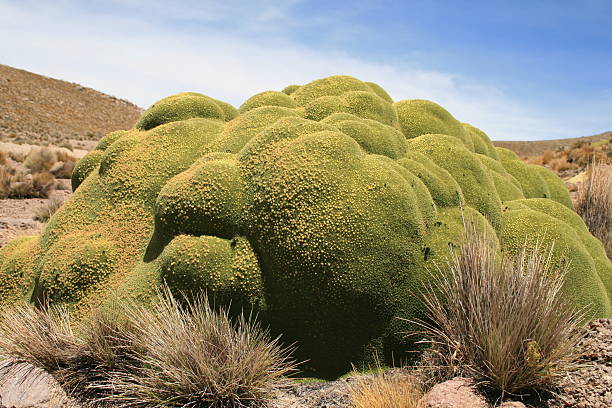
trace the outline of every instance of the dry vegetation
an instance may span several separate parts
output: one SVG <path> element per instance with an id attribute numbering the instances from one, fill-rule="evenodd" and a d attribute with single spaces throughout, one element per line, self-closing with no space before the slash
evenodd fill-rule
<path id="1" fill-rule="evenodd" d="M 29 305 L 14 305 L 5 307 L 0 314 L 0 351 L 2 355 L 31 363 L 50 372 L 69 390 L 77 390 L 77 394 L 99 401 L 115 401 L 121 406 L 186 407 L 250 407 L 261 406 L 272 397 L 278 388 L 288 384 L 287 375 L 294 371 L 294 365 L 288 358 L 289 351 L 283 348 L 256 324 L 243 317 L 231 321 L 226 311 L 214 311 L 203 296 L 183 307 L 166 289 L 160 296 L 161 301 L 150 307 L 126 301 L 117 303 L 116 307 L 93 312 L 91 318 L 75 324 L 66 308 L 50 307 L 39 309 Z"/>
<path id="2" fill-rule="evenodd" d="M 553 151 L 562 150 L 569 147 L 574 144 L 581 143 L 594 143 L 606 139 L 610 139 L 612 136 L 612 131 L 608 131 L 597 135 L 574 138 L 550 140 L 532 141 L 495 141 L 493 142 L 495 146 L 502 147 L 512 150 L 521 157 L 533 157 L 541 155 L 547 151 Z"/>
<path id="3" fill-rule="evenodd" d="M 561 295 L 564 273 L 552 269 L 551 258 L 538 255 L 537 250 L 524 249 L 515 257 L 505 255 L 497 260 L 493 242 L 485 236 L 476 233 L 471 224 L 466 227 L 468 234 L 466 242 L 451 258 L 446 268 L 433 275 L 431 287 L 425 296 L 428 320 L 419 322 L 431 348 L 425 355 L 422 365 L 428 379 L 435 383 L 458 376 L 472 377 L 498 397 L 529 394 L 536 390 L 552 390 L 561 378 L 579 367 L 575 348 L 582 335 L 581 326 L 582 314 L 571 307 L 567 298 Z"/>
<path id="4" fill-rule="evenodd" d="M 575 204 L 576 211 L 584 220 L 590 232 L 604 244 L 608 257 L 612 257 L 612 164 L 607 164 L 594 162 L 588 167 L 585 180 L 578 189 Z"/>
<path id="5" fill-rule="evenodd" d="M 573 173 L 578 173 L 585 170 L 591 162 L 612 163 L 612 137 L 592 143 L 590 142 L 577 142 L 569 146 L 552 151 L 544 151 L 541 155 L 528 158 L 527 162 L 548 167 L 563 177 L 570 171 L 576 171 Z"/>
<path id="6" fill-rule="evenodd" d="M 51 194 L 46 202 L 40 206 L 33 209 L 34 216 L 33 217 L 34 220 L 44 223 L 48 221 L 51 217 L 61 206 L 65 200 L 65 196 L 61 196 L 56 194 Z"/>
<path id="7" fill-rule="evenodd" d="M 391 376 L 384 374 L 359 381 L 351 387 L 350 391 L 352 400 L 356 408 L 419 408 L 423 407 L 422 399 L 423 393 L 420 382 L 414 376 Z"/>
<path id="8" fill-rule="evenodd" d="M 53 149 L 45 147 L 33 149 L 26 156 L 19 154 L 12 154 L 5 152 L 0 152 L 0 198 L 48 198 L 57 186 L 56 178 L 70 178 L 77 159 L 62 149 Z"/>
<path id="9" fill-rule="evenodd" d="M 97 140 L 107 133 L 115 130 L 131 128 L 143 111 L 133 104 L 76 84 L 46 77 L 0 64 L 0 137 L 0 141 L 19 143 L 28 143 L 40 145 L 54 144 L 59 146 L 72 144 L 71 140 Z"/>

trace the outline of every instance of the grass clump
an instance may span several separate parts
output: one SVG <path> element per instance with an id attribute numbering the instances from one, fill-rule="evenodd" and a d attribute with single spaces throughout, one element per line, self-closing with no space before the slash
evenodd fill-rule
<path id="1" fill-rule="evenodd" d="M 0 198 L 48 198 L 52 192 L 56 189 L 57 185 L 56 177 L 67 177 L 71 173 L 74 166 L 74 162 L 69 156 L 54 152 L 47 148 L 35 149 L 26 157 L 24 166 L 20 165 L 17 159 L 21 159 L 11 153 L 1 152 L 0 157 Z M 58 156 L 66 161 L 57 161 Z"/>
<path id="2" fill-rule="evenodd" d="M 47 222 L 56 211 L 60 208 L 63 203 L 65 198 L 59 195 L 53 194 L 49 196 L 49 200 L 42 205 L 33 209 L 34 214 L 33 219 L 40 222 Z"/>
<path id="3" fill-rule="evenodd" d="M 550 253 L 546 256 L 539 255 L 540 248 L 531 249 L 523 248 L 516 256 L 504 255 L 497 257 L 493 241 L 488 237 L 477 232 L 473 226 L 466 225 L 466 241 L 457 252 L 452 254 L 447 266 L 432 278 L 432 282 L 424 297 L 428 322 L 419 321 L 431 349 L 426 352 L 425 365 L 430 379 L 441 381 L 457 376 L 473 377 L 497 396 L 530 394 L 534 391 L 552 391 L 560 378 L 580 367 L 576 347 L 582 336 L 582 314 L 572 307 L 569 299 L 561 294 L 565 272 L 553 269 Z"/>
<path id="4" fill-rule="evenodd" d="M 578 190 L 575 205 L 576 212 L 583 218 L 590 232 L 604 244 L 608 257 L 612 257 L 612 166 L 608 164 L 598 163 L 593 163 L 587 168 L 586 179 L 581 185 Z"/>
<path id="5" fill-rule="evenodd" d="M 43 310 L 27 304 L 20 304 L 4 307 L 0 312 L 0 355 L 5 358 L 12 358 L 30 363 L 52 373 L 68 367 L 75 356 L 81 355 L 83 343 L 76 337 L 73 331 L 69 313 L 66 308 L 53 306 Z"/>
<path id="6" fill-rule="evenodd" d="M 33 174 L 38 173 L 48 172 L 59 178 L 70 178 L 73 169 L 77 159 L 70 154 L 64 149 L 53 149 L 46 147 L 32 149 L 23 162 L 24 166 Z"/>
<path id="7" fill-rule="evenodd" d="M 47 198 L 56 188 L 57 182 L 54 176 L 48 172 L 28 174 L 5 165 L 0 167 L 0 198 Z"/>
<path id="8" fill-rule="evenodd" d="M 263 406 L 274 394 L 277 388 L 290 384 L 286 375 L 294 371 L 294 363 L 289 360 L 289 351 L 283 348 L 255 323 L 242 315 L 232 321 L 225 310 L 213 310 L 204 294 L 192 302 L 180 302 L 165 288 L 157 304 L 147 306 L 131 301 L 119 301 L 112 307 L 93 310 L 88 317 L 76 323 L 71 321 L 67 308 L 53 306 L 40 309 L 26 304 L 6 306 L 0 313 L 0 352 L 2 356 L 28 362 L 51 373 L 67 391 L 78 397 L 101 402 L 114 402 L 126 407 L 135 406 L 160 407 L 248 407 Z"/>
<path id="9" fill-rule="evenodd" d="M 242 315 L 232 322 L 225 310 L 218 312 L 211 308 L 206 298 L 202 296 L 183 306 L 167 291 L 160 302 L 151 308 L 140 306 L 131 307 L 127 312 L 127 317 L 135 329 L 128 334 L 134 346 L 136 364 L 118 372 L 111 378 L 112 400 L 120 401 L 127 406 L 192 407 L 236 407 L 261 406 L 272 397 L 275 389 L 288 384 L 285 376 L 295 370 L 293 364 L 289 362 L 287 351 L 280 347 L 277 340 L 270 340 L 267 333 Z"/>
<path id="10" fill-rule="evenodd" d="M 421 402 L 423 395 L 423 391 L 420 383 L 415 377 L 406 375 L 389 375 L 386 373 L 358 381 L 350 387 L 350 394 L 355 408 L 420 408 L 425 405 Z"/>

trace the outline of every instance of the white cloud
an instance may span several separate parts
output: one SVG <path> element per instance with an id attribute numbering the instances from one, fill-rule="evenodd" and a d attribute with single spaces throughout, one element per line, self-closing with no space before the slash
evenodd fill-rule
<path id="1" fill-rule="evenodd" d="M 80 13 L 75 16 L 71 7 L 39 5 L 36 9 L 0 3 L 0 48 L 2 63 L 82 84 L 134 102 L 144 107 L 167 95 L 183 91 L 198 91 L 238 106 L 251 95 L 267 89 L 280 89 L 290 84 L 302 84 L 317 78 L 335 74 L 346 74 L 381 84 L 395 100 L 419 98 L 429 99 L 439 103 L 462 121 L 469 122 L 481 128 L 494 139 L 517 140 L 579 136 L 580 126 L 564 126 L 525 107 L 505 95 L 497 89 L 445 73 L 358 59 L 341 52 L 319 51 L 276 36 L 236 36 L 210 26 L 252 13 L 257 24 L 288 24 L 291 18 L 287 7 L 275 7 L 273 3 L 241 9 L 234 3 L 221 7 L 170 8 L 166 13 L 176 18 L 192 17 L 201 23 L 196 32 L 158 24 L 156 19 L 166 11 L 161 2 L 153 1 L 148 4 L 148 14 L 109 14 Z M 135 0 L 113 0 L 124 7 L 137 8 Z"/>

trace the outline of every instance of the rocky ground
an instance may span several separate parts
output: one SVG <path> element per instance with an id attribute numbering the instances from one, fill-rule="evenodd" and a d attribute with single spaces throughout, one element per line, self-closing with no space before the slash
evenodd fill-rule
<path id="1" fill-rule="evenodd" d="M 0 247 L 4 246 L 7 242 L 14 238 L 19 236 L 39 234 L 44 226 L 44 224 L 34 220 L 35 210 L 40 207 L 45 205 L 50 199 L 34 198 L 28 199 L 0 199 Z M 58 179 L 58 188 L 52 193 L 65 199 L 71 194 L 70 180 L 66 179 Z"/>
<path id="2" fill-rule="evenodd" d="M 580 408 L 612 408 L 612 319 L 602 319 L 591 322 L 588 328 L 588 334 L 580 344 L 582 360 L 589 364 L 577 372 L 567 376 L 561 384 L 558 397 L 548 401 L 547 408 L 575 407 Z"/>

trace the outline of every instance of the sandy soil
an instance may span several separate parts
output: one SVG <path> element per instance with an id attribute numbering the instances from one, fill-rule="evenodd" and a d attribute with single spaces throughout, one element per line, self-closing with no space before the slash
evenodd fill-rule
<path id="1" fill-rule="evenodd" d="M 29 199 L 0 199 L 0 247 L 4 246 L 10 240 L 18 236 L 39 234 L 44 226 L 44 224 L 34 220 L 35 209 L 46 204 L 49 199 L 34 198 Z M 70 180 L 64 179 L 58 180 L 59 188 L 53 193 L 66 199 L 71 193 Z"/>

